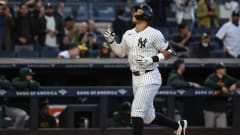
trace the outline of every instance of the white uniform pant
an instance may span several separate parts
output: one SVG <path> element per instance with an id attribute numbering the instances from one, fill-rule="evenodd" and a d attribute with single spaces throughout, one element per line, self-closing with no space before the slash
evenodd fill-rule
<path id="1" fill-rule="evenodd" d="M 7 116 L 14 120 L 15 121 L 13 127 L 14 128 L 24 128 L 25 123 L 25 119 L 27 115 L 27 113 L 23 110 L 19 108 L 13 107 L 5 107 L 5 109 Z"/>
<path id="2" fill-rule="evenodd" d="M 132 105 L 131 113 L 131 117 L 142 117 L 145 124 L 150 124 L 155 118 L 155 111 L 153 103 L 154 98 L 156 95 L 157 94 L 162 82 L 161 75 L 157 68 L 154 70 L 143 75 L 137 76 L 133 75 L 132 80 L 133 78 L 133 89 L 134 97 Z"/>
<path id="3" fill-rule="evenodd" d="M 227 128 L 227 122 L 226 113 L 224 112 L 216 112 L 205 110 L 204 111 L 205 127 L 208 128 Z"/>

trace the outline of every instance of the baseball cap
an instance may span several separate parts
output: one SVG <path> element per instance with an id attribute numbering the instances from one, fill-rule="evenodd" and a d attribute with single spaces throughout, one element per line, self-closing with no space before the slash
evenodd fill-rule
<path id="1" fill-rule="evenodd" d="M 104 43 L 101 47 L 101 48 L 105 48 L 109 49 L 110 47 L 108 44 Z"/>
<path id="2" fill-rule="evenodd" d="M 232 12 L 232 16 L 240 16 L 239 10 L 235 10 Z"/>
<path id="3" fill-rule="evenodd" d="M 32 70 L 31 68 L 25 67 L 23 68 L 21 68 L 19 72 L 21 75 L 35 75 L 35 74 Z"/>
<path id="4" fill-rule="evenodd" d="M 79 51 L 88 51 L 88 47 L 84 45 L 80 45 L 76 46 L 81 50 Z"/>
<path id="5" fill-rule="evenodd" d="M 224 63 L 222 62 L 219 63 L 215 65 L 215 70 L 221 69 L 225 69 L 226 68 Z"/>
<path id="6" fill-rule="evenodd" d="M 45 6 L 45 8 L 53 8 L 53 5 L 51 3 L 47 3 Z"/>
<path id="7" fill-rule="evenodd" d="M 0 5 L 5 5 L 6 4 L 5 1 L 0 1 Z"/>
<path id="8" fill-rule="evenodd" d="M 207 32 L 203 32 L 201 36 L 201 38 L 205 38 L 209 37 L 209 34 Z"/>

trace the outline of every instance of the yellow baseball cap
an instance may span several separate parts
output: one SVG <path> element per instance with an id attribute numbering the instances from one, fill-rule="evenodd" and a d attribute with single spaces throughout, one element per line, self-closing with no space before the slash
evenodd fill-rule
<path id="1" fill-rule="evenodd" d="M 84 45 L 80 45 L 76 46 L 81 50 L 79 51 L 88 51 L 88 47 Z"/>

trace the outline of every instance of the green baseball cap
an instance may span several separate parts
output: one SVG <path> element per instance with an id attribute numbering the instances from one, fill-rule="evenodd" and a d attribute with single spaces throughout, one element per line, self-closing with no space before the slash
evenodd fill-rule
<path id="1" fill-rule="evenodd" d="M 222 62 L 219 63 L 215 65 L 215 70 L 221 69 L 225 69 L 226 68 L 224 63 Z"/>
<path id="2" fill-rule="evenodd" d="M 35 74 L 32 70 L 31 68 L 25 67 L 23 68 L 21 68 L 19 72 L 21 76 L 22 75 L 35 75 Z"/>

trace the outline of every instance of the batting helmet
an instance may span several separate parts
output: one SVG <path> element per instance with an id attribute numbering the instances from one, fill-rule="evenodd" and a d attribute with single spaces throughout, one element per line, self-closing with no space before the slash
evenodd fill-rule
<path id="1" fill-rule="evenodd" d="M 139 9 L 141 9 L 145 12 L 140 15 L 135 15 L 136 19 L 139 20 L 144 20 L 149 22 L 150 21 L 151 21 L 153 15 L 153 11 L 151 7 L 147 4 L 142 4 L 138 6 L 136 6 L 134 7 L 135 11 Z"/>

